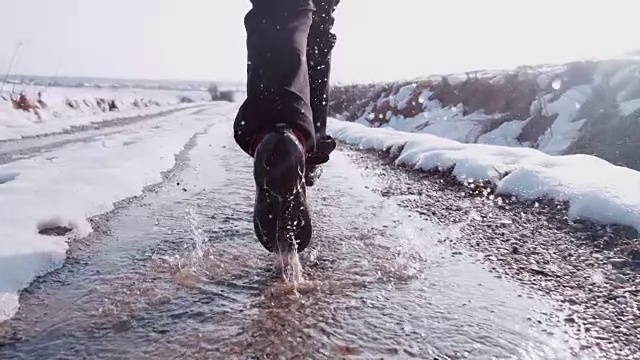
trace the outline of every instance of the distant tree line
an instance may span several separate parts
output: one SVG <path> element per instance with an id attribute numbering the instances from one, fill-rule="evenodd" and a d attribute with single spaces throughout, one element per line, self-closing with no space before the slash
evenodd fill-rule
<path id="1" fill-rule="evenodd" d="M 211 97 L 212 101 L 224 101 L 233 102 L 235 97 L 235 92 L 232 90 L 225 90 L 221 91 L 218 86 L 218 85 L 214 83 L 209 86 L 208 91 Z"/>

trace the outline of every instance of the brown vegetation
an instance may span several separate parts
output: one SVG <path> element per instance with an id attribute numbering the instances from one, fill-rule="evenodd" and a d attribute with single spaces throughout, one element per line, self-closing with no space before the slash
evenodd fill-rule
<path id="1" fill-rule="evenodd" d="M 11 98 L 12 104 L 15 109 L 27 112 L 33 112 L 40 120 L 42 119 L 41 115 L 39 111 L 40 108 L 37 102 L 31 101 L 24 93 L 20 93 L 17 98 Z"/>

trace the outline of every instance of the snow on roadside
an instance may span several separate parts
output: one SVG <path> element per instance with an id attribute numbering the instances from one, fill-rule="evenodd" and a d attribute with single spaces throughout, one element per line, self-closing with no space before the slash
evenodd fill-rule
<path id="1" fill-rule="evenodd" d="M 110 211 L 116 201 L 140 194 L 144 186 L 161 181 L 161 172 L 170 169 L 175 163 L 175 154 L 179 153 L 192 136 L 224 118 L 214 113 L 195 115 L 186 110 L 162 118 L 148 124 L 142 124 L 131 131 L 104 136 L 87 143 L 74 143 L 33 158 L 17 161 L 0 166 L 0 264 L 0 321 L 4 321 L 19 309 L 19 292 L 35 278 L 62 265 L 68 245 L 66 237 L 39 236 L 38 231 L 44 226 L 65 226 L 73 229 L 69 238 L 80 238 L 89 234 L 92 230 L 87 218 Z M 230 105 L 217 105 L 210 109 L 232 111 L 234 107 Z"/>
<path id="2" fill-rule="evenodd" d="M 211 97 L 205 92 L 197 91 L 185 92 L 164 90 L 112 89 L 60 88 L 52 87 L 45 90 L 42 98 L 46 104 L 46 108 L 38 109 L 41 119 L 34 113 L 14 109 L 9 97 L 17 95 L 4 92 L 0 98 L 0 140 L 18 139 L 22 137 L 61 132 L 75 126 L 118 119 L 157 114 L 169 110 L 185 108 L 196 102 L 207 102 Z M 38 99 L 33 88 L 26 96 L 34 103 Z M 118 107 L 118 111 L 109 111 L 107 103 L 113 100 Z M 181 103 L 181 98 L 188 98 L 191 103 Z"/>
<path id="3" fill-rule="evenodd" d="M 581 128 L 588 119 L 576 119 L 580 109 L 592 92 L 592 85 L 581 85 L 572 88 L 567 91 L 556 101 L 547 104 L 548 115 L 552 115 L 557 114 L 558 116 L 551 126 L 539 140 L 538 149 L 550 155 L 555 155 L 562 154 L 564 150 L 571 145 L 572 142 L 579 137 Z M 545 97 L 547 101 L 554 95 L 550 94 Z M 532 108 L 536 108 L 537 103 L 533 103 Z"/>
<path id="4" fill-rule="evenodd" d="M 423 78 L 376 84 L 334 85 L 331 90 L 330 111 L 343 119 L 374 127 L 387 127 L 406 132 L 426 133 L 462 142 L 538 149 L 550 155 L 559 155 L 579 152 L 596 155 L 613 162 L 630 166 L 640 171 L 633 151 L 638 137 L 634 130 L 634 119 L 640 116 L 640 58 L 617 57 L 557 64 L 524 66 L 502 71 L 469 71 L 464 73 L 436 75 Z M 606 120 L 616 126 L 602 128 L 600 123 Z"/>
<path id="5" fill-rule="evenodd" d="M 73 127 L 113 120 L 158 114 L 167 111 L 181 109 L 193 106 L 193 104 L 175 104 L 139 109 L 132 109 L 123 111 L 95 114 L 84 114 L 65 117 L 43 119 L 42 121 L 31 118 L 22 114 L 16 114 L 12 108 L 13 114 L 8 111 L 2 112 L 4 109 L 0 106 L 0 141 L 5 140 L 13 140 L 31 136 L 62 132 Z"/>
<path id="6" fill-rule="evenodd" d="M 515 195 L 523 199 L 534 199 L 547 197 L 570 202 L 569 216 L 573 219 L 585 219 L 600 223 L 629 225 L 640 231 L 640 194 L 637 190 L 640 186 L 640 172 L 614 165 L 594 156 L 582 155 L 553 156 L 531 148 L 517 148 L 478 144 L 466 144 L 428 134 L 409 133 L 388 129 L 372 128 L 359 124 L 330 119 L 328 126 L 329 133 L 336 138 L 363 149 L 386 150 L 404 145 L 403 151 L 395 163 L 409 165 L 421 170 L 454 168 L 453 173 L 459 180 L 490 180 L 496 184 L 498 193 Z"/>

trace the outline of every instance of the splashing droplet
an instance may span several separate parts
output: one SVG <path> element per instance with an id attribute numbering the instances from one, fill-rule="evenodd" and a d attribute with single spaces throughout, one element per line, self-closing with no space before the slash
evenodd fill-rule
<path id="1" fill-rule="evenodd" d="M 191 234 L 195 242 L 195 248 L 194 254 L 196 258 L 201 259 L 204 255 L 204 243 L 206 239 L 204 232 L 199 225 L 198 219 L 193 209 L 189 208 L 186 211 L 186 217 L 189 223 L 190 227 Z"/>

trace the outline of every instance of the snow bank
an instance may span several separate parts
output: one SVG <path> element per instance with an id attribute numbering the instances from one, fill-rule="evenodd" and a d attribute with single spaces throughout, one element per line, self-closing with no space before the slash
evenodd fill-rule
<path id="1" fill-rule="evenodd" d="M 16 312 L 19 306 L 18 293 L 36 277 L 60 266 L 64 261 L 68 238 L 39 235 L 39 230 L 45 227 L 63 226 L 73 229 L 68 236 L 73 239 L 83 237 L 93 231 L 86 219 L 111 210 L 115 201 L 140 194 L 144 186 L 161 181 L 161 172 L 171 168 L 175 162 L 174 155 L 181 151 L 191 137 L 223 117 L 212 114 L 193 115 L 186 110 L 124 132 L 98 138 L 88 143 L 72 144 L 33 158 L 18 161 L 0 166 L 0 262 L 0 321 L 5 320 Z"/>
<path id="2" fill-rule="evenodd" d="M 569 216 L 574 219 L 579 218 L 607 224 L 613 223 L 631 226 L 640 231 L 640 187 L 640 172 L 614 165 L 596 157 L 584 155 L 553 156 L 531 148 L 515 148 L 478 144 L 466 144 L 428 134 L 408 133 L 387 129 L 372 128 L 359 124 L 331 119 L 327 130 L 336 138 L 364 149 L 386 150 L 404 145 L 402 153 L 395 163 L 409 165 L 421 170 L 453 168 L 453 175 L 460 180 L 490 180 L 496 184 L 498 193 L 515 195 L 524 199 L 533 199 L 547 197 L 570 202 Z"/>
<path id="3" fill-rule="evenodd" d="M 2 93 L 0 99 L 0 140 L 17 139 L 24 137 L 64 131 L 72 127 L 110 120 L 156 114 L 168 110 L 184 108 L 193 103 L 205 102 L 210 100 L 208 93 L 196 91 L 185 92 L 164 90 L 116 89 L 57 88 L 52 87 L 42 91 L 42 99 L 47 107 L 38 106 L 39 117 L 33 111 L 27 112 L 15 109 L 10 99 L 10 95 L 16 98 L 17 94 Z M 38 88 L 24 91 L 32 103 L 36 104 L 38 99 Z M 108 110 L 111 100 L 117 106 L 117 110 L 113 111 Z"/>

